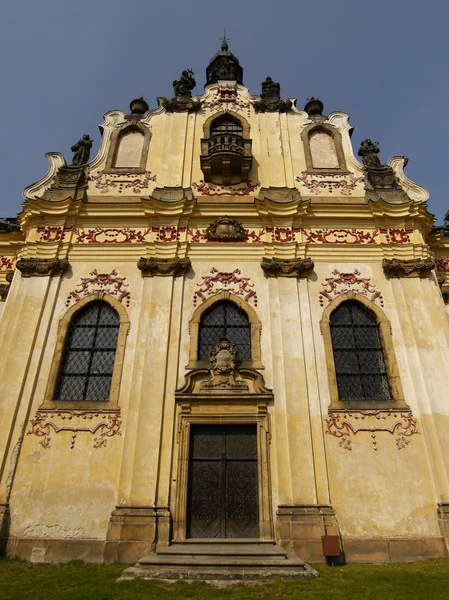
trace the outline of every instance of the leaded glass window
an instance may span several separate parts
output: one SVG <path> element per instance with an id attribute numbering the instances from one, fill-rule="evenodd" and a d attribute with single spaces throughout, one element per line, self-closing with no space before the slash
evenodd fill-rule
<path id="1" fill-rule="evenodd" d="M 246 313 L 233 303 L 224 301 L 214 304 L 210 310 L 205 313 L 200 323 L 199 338 L 199 360 L 209 360 L 209 350 L 213 348 L 222 337 L 226 337 L 238 348 L 240 360 L 251 360 L 250 333 L 250 325 Z"/>
<path id="2" fill-rule="evenodd" d="M 339 398 L 340 401 L 370 400 L 385 401 L 392 400 L 378 326 L 377 319 L 371 311 L 361 304 L 355 301 L 343 302 L 330 316 L 330 326 Z"/>
<path id="3" fill-rule="evenodd" d="M 64 401 L 108 401 L 110 392 L 119 328 L 119 317 L 116 311 L 106 302 L 99 301 L 89 303 L 86 307 L 76 312 L 70 323 L 64 350 L 59 378 L 56 390 L 55 400 Z"/>
<path id="4" fill-rule="evenodd" d="M 221 118 L 217 119 L 212 123 L 211 130 L 211 136 L 219 134 L 229 134 L 242 135 L 243 131 L 242 124 L 238 120 L 233 118 L 229 116 L 226 116 Z"/>

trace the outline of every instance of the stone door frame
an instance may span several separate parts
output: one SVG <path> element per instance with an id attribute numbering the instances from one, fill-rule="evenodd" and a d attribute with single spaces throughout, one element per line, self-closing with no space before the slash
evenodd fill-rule
<path id="1" fill-rule="evenodd" d="M 270 461 L 269 450 L 271 436 L 270 429 L 270 422 L 267 404 L 259 404 L 249 401 L 245 403 L 241 402 L 237 404 L 229 403 L 229 398 L 208 399 L 204 401 L 183 402 L 178 408 L 178 421 L 177 442 L 175 452 L 175 468 L 176 478 L 173 482 L 173 541 L 185 540 L 187 529 L 187 506 L 190 442 L 191 425 L 243 425 L 256 424 L 258 471 L 259 519 L 259 540 L 274 540 L 274 528 L 271 495 Z"/>

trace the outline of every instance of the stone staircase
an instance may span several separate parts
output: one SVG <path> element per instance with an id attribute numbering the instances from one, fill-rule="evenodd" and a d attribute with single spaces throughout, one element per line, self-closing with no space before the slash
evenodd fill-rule
<path id="1" fill-rule="evenodd" d="M 125 570 L 120 579 L 127 580 L 138 578 L 149 579 L 184 580 L 221 580 L 242 581 L 300 577 L 317 577 L 318 573 L 301 559 L 288 555 L 284 549 L 273 542 L 240 540 L 196 540 L 190 539 L 164 547 L 159 547 L 155 553 L 143 557 L 132 567 Z"/>

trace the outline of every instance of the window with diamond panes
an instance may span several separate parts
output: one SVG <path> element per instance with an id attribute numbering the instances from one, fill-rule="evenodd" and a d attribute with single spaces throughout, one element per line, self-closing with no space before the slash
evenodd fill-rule
<path id="1" fill-rule="evenodd" d="M 211 130 L 211 136 L 219 134 L 233 134 L 241 136 L 243 132 L 243 128 L 241 123 L 236 119 L 231 118 L 233 117 L 225 116 L 227 117 L 217 119 L 212 123 Z"/>
<path id="2" fill-rule="evenodd" d="M 212 308 L 203 315 L 200 325 L 199 336 L 199 360 L 209 360 L 209 352 L 218 342 L 222 337 L 226 337 L 238 348 L 240 360 L 251 360 L 250 332 L 250 326 L 247 314 L 232 302 L 222 302 L 214 304 Z"/>
<path id="3" fill-rule="evenodd" d="M 64 350 L 55 399 L 61 401 L 108 401 L 110 392 L 119 328 L 119 317 L 115 310 L 108 304 L 104 302 L 92 302 L 75 314 L 70 323 Z"/>
<path id="4" fill-rule="evenodd" d="M 384 401 L 392 400 L 377 320 L 374 314 L 360 303 L 350 301 L 342 303 L 331 315 L 330 322 L 331 336 L 335 365 L 339 399 L 341 401 L 371 400 Z"/>

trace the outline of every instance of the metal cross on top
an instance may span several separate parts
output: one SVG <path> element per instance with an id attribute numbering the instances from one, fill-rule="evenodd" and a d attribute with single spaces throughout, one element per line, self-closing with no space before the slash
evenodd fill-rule
<path id="1" fill-rule="evenodd" d="M 226 33 L 226 26 L 224 26 L 224 33 L 223 37 L 217 38 L 220 39 L 222 41 L 222 45 L 221 47 L 223 51 L 227 51 L 228 49 L 228 44 L 227 42 L 232 38 L 227 38 Z"/>

